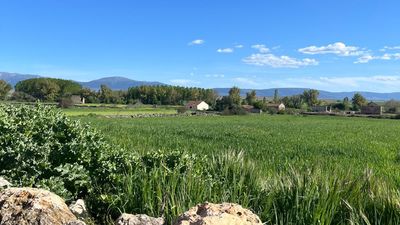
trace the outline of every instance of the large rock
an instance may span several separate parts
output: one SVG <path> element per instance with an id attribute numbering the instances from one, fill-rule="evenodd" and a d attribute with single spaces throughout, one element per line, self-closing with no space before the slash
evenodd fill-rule
<path id="1" fill-rule="evenodd" d="M 0 190 L 3 189 L 7 188 L 12 186 L 12 184 L 2 177 L 0 177 Z"/>
<path id="2" fill-rule="evenodd" d="M 70 211 L 62 198 L 48 191 L 40 189 L 30 188 L 9 188 L 0 192 L 0 225 L 75 225 L 83 225 L 84 223 L 78 220 Z"/>
<path id="3" fill-rule="evenodd" d="M 230 203 L 216 204 L 208 203 L 204 203 L 196 206 L 192 208 L 180 216 L 176 221 L 175 225 L 262 225 L 262 223 L 258 216 L 251 212 L 250 210 L 242 208 L 242 206 L 236 204 Z"/>
<path id="4" fill-rule="evenodd" d="M 146 215 L 142 214 L 134 215 L 130 214 L 126 214 L 124 213 L 116 220 L 115 224 L 118 225 L 163 225 L 164 223 L 164 219 L 162 218 L 156 218 L 150 217 Z"/>

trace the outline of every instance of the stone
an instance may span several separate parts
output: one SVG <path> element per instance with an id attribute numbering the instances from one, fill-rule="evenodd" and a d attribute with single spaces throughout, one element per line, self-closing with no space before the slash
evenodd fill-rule
<path id="1" fill-rule="evenodd" d="M 244 208 L 238 204 L 228 203 L 217 204 L 209 203 L 202 203 L 204 204 L 199 204 L 181 215 L 178 218 L 174 224 L 177 225 L 262 225 L 262 223 L 258 216 L 249 210 Z"/>
<path id="2" fill-rule="evenodd" d="M 12 186 L 12 184 L 2 177 L 0 177 L 0 189 L 4 189 Z"/>
<path id="3" fill-rule="evenodd" d="M 163 225 L 164 223 L 164 219 L 162 218 L 155 218 L 142 214 L 135 215 L 123 213 L 115 222 L 115 225 Z"/>
<path id="4" fill-rule="evenodd" d="M 69 206 L 70 211 L 79 219 L 81 220 L 85 220 L 88 219 L 89 215 L 88 214 L 84 200 L 80 199 L 77 200 L 77 201 Z"/>
<path id="5" fill-rule="evenodd" d="M 48 191 L 34 188 L 9 188 L 0 192 L 0 225 L 84 225 L 83 221 L 78 221 L 75 215 L 70 211 L 62 198 Z"/>

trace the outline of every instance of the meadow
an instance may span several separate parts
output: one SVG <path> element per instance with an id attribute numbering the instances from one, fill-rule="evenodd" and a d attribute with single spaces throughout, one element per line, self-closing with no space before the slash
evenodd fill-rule
<path id="1" fill-rule="evenodd" d="M 176 107 L 172 107 L 159 106 L 158 108 L 154 108 L 150 106 L 130 107 L 125 106 L 127 105 L 108 105 L 92 104 L 88 104 L 88 106 L 82 107 L 75 107 L 63 109 L 64 113 L 69 116 L 84 116 L 88 115 L 109 116 L 125 116 L 141 114 L 176 114 L 177 110 Z"/>
<path id="2" fill-rule="evenodd" d="M 147 169 L 138 169 L 134 166 L 123 175 L 120 195 L 109 197 L 113 199 L 110 210 L 140 213 L 145 213 L 156 216 L 164 215 L 169 223 L 179 214 L 195 204 L 203 201 L 220 202 L 224 201 L 235 202 L 250 208 L 260 215 L 265 224 L 400 224 L 400 199 L 398 189 L 400 182 L 399 140 L 400 121 L 379 119 L 316 116 L 262 115 L 259 116 L 230 116 L 208 117 L 162 118 L 119 119 L 110 119 L 102 117 L 74 117 L 101 131 L 108 142 L 123 149 L 129 153 L 142 155 Z"/>

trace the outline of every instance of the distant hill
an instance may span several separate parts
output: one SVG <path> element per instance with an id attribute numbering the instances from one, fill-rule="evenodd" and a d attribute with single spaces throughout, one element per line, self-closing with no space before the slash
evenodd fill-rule
<path id="1" fill-rule="evenodd" d="M 102 84 L 103 84 L 114 90 L 126 90 L 130 87 L 134 87 L 144 85 L 165 85 L 165 84 L 158 82 L 139 81 L 133 80 L 123 77 L 106 77 L 104 78 L 103 78 L 87 82 L 78 82 L 84 87 L 86 87 L 91 89 L 98 90 Z"/>
<path id="2" fill-rule="evenodd" d="M 155 82 L 141 81 L 133 80 L 123 77 L 107 77 L 95 80 L 86 82 L 78 82 L 83 86 L 91 89 L 98 90 L 103 83 L 110 88 L 114 90 L 126 90 L 130 87 L 134 87 L 144 85 L 166 85 L 159 82 Z M 22 74 L 14 73 L 0 72 L 0 80 L 4 80 L 14 86 L 20 81 L 29 79 L 43 77 L 38 75 Z"/>
<path id="3" fill-rule="evenodd" d="M 91 81 L 85 82 L 78 82 L 83 86 L 91 89 L 98 90 L 103 83 L 114 90 L 126 90 L 130 87 L 134 87 L 144 85 L 167 85 L 159 82 L 140 81 L 132 80 L 128 78 L 115 76 L 116 77 L 107 77 Z M 4 80 L 14 86 L 17 82 L 24 80 L 42 77 L 38 75 L 22 74 L 14 73 L 0 72 L 0 80 Z M 387 93 L 365 92 L 359 92 L 369 100 L 376 101 L 380 101 L 394 99 L 400 100 L 400 92 Z M 340 100 L 348 96 L 351 99 L 356 92 L 331 92 L 319 90 L 321 99 L 325 99 Z M 280 97 L 283 97 L 293 95 L 301 94 L 305 90 L 309 90 L 306 88 L 278 88 Z M 257 96 L 264 97 L 273 97 L 275 89 L 273 88 L 271 89 L 262 89 L 256 90 Z M 219 95 L 223 96 L 228 94 L 230 88 L 215 88 Z M 241 89 L 241 95 L 244 95 L 253 89 Z"/>
<path id="4" fill-rule="evenodd" d="M 400 100 L 400 92 L 387 93 L 365 92 L 360 92 L 367 100 L 376 101 L 385 100 L 396 99 Z M 356 92 L 331 92 L 319 90 L 320 93 L 319 98 L 324 99 L 340 100 L 346 97 L 351 99 Z M 300 94 L 304 92 L 304 90 L 310 90 L 306 88 L 278 88 L 279 96 L 283 97 L 288 96 Z M 273 97 L 275 89 L 260 89 L 256 90 L 257 96 L 264 97 Z M 230 88 L 215 88 L 217 93 L 222 96 L 228 95 Z M 241 89 L 241 95 L 244 96 L 245 94 L 254 89 Z"/>
<path id="5" fill-rule="evenodd" d="M 29 79 L 41 77 L 37 75 L 23 74 L 14 73 L 0 72 L 0 80 L 4 80 L 9 83 L 13 86 L 20 81 Z"/>

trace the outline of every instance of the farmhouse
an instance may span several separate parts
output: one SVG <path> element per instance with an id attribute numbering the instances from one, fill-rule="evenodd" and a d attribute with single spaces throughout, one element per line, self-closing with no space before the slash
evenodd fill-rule
<path id="1" fill-rule="evenodd" d="M 251 113 L 256 113 L 261 114 L 262 112 L 262 110 L 257 108 L 253 108 L 255 107 L 251 105 L 242 105 L 242 107 L 246 112 Z"/>
<path id="2" fill-rule="evenodd" d="M 323 113 L 331 113 L 331 106 L 312 106 L 311 108 L 312 112 Z"/>
<path id="3" fill-rule="evenodd" d="M 85 98 L 80 96 L 81 95 L 72 95 L 70 98 L 73 104 L 85 104 Z"/>
<path id="4" fill-rule="evenodd" d="M 371 102 L 366 105 L 367 106 L 362 106 L 361 109 L 361 114 L 376 115 L 382 115 L 383 109 L 383 107 L 378 105 L 378 104 Z"/>
<path id="5" fill-rule="evenodd" d="M 267 104 L 267 108 L 270 109 L 274 109 L 278 111 L 284 111 L 285 109 L 285 105 L 282 103 L 278 104 Z"/>
<path id="6" fill-rule="evenodd" d="M 190 101 L 186 104 L 185 108 L 191 110 L 207 110 L 209 109 L 209 105 L 206 102 L 202 101 Z"/>

